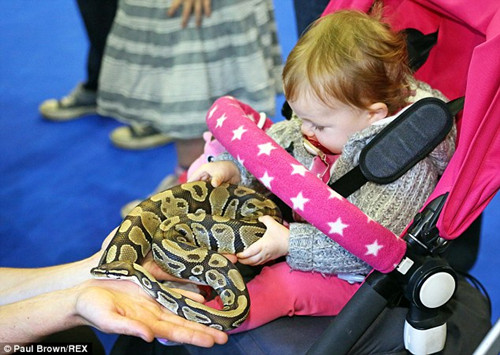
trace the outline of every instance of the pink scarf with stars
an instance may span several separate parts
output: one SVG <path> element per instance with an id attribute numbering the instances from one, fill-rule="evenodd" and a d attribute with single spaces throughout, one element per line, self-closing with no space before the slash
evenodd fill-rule
<path id="1" fill-rule="evenodd" d="M 207 113 L 207 125 L 211 132 L 233 157 L 237 159 L 265 186 L 302 217 L 344 248 L 360 258 L 376 269 L 384 273 L 392 271 L 406 253 L 406 243 L 387 229 L 371 219 L 355 206 L 335 192 L 288 153 L 265 133 L 265 131 L 257 127 L 254 121 L 260 115 L 248 106 L 231 97 L 226 96 L 218 99 Z"/>

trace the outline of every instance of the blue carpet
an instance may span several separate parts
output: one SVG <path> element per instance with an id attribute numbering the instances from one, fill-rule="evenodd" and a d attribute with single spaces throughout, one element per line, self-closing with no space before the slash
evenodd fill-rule
<path id="1" fill-rule="evenodd" d="M 65 96 L 84 75 L 86 39 L 75 3 L 71 1 L 16 0 L 1 2 L 2 14 L 0 21 L 0 176 L 2 186 L 0 193 L 0 266 L 38 267 L 73 261 L 86 257 L 98 250 L 103 239 L 120 221 L 119 208 L 131 200 L 146 196 L 164 176 L 172 172 L 175 165 L 175 153 L 172 145 L 148 151 L 133 152 L 116 149 L 109 143 L 108 134 L 120 124 L 111 119 L 93 116 L 65 123 L 54 123 L 42 120 L 38 112 L 38 106 L 45 98 Z M 486 287 L 493 301 L 493 321 L 500 316 L 500 280 L 496 273 L 500 266 L 500 247 L 495 235 L 500 228 L 500 199 L 498 195 L 487 208 L 484 215 L 482 241 L 479 259 L 472 272 Z M 291 1 L 275 1 L 281 44 L 286 55 L 295 42 L 296 38 Z M 100 334 L 108 349 L 115 337 Z M 278 96 L 279 105 L 284 98 Z"/>

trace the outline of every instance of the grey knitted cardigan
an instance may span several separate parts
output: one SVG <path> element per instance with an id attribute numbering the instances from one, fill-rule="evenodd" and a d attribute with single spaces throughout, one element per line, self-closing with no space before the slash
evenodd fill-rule
<path id="1" fill-rule="evenodd" d="M 455 149 L 456 128 L 454 127 L 446 139 L 430 154 L 393 183 L 382 185 L 369 182 L 348 197 L 349 201 L 355 205 L 371 218 L 399 236 L 423 205 L 435 187 L 439 177 L 444 170 Z M 286 261 L 292 269 L 304 271 L 314 271 L 326 274 L 366 274 L 371 270 L 370 266 L 344 249 L 309 223 L 300 223 L 291 221 L 290 230 L 289 253 Z M 389 123 L 371 126 L 351 136 L 343 149 L 342 153 L 333 166 L 330 182 L 334 182 L 357 165 L 361 150 Z M 300 130 L 301 120 L 295 116 L 291 120 L 279 122 L 271 126 L 267 132 L 280 146 L 287 148 L 293 146 L 293 156 L 306 167 L 310 167 L 314 156 L 307 152 L 304 147 Z M 228 154 L 224 153 L 215 160 L 230 160 L 237 164 L 240 169 L 243 184 L 262 192 L 265 188 L 240 164 Z M 443 95 L 426 84 L 419 82 L 415 82 L 415 96 L 411 98 L 412 103 L 424 97 L 434 96 L 446 100 Z"/>

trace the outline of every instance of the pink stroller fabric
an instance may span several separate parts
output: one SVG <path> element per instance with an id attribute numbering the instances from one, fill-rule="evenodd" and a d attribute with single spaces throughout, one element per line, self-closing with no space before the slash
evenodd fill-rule
<path id="1" fill-rule="evenodd" d="M 499 166 L 500 143 L 497 138 L 500 121 L 499 85 L 500 81 L 500 12 L 495 0 L 476 2 L 454 0 L 430 1 L 409 1 L 385 0 L 385 15 L 396 29 L 415 28 L 426 34 L 439 30 L 438 43 L 432 50 L 427 61 L 416 73 L 417 78 L 430 84 L 452 99 L 466 94 L 465 107 L 459 125 L 458 148 L 430 200 L 444 193 L 450 193 L 437 226 L 443 237 L 449 239 L 458 237 L 482 211 L 500 187 Z M 216 101 L 208 113 L 207 122 L 209 129 L 234 157 L 238 158 L 253 175 L 304 218 L 346 249 L 383 273 L 391 272 L 401 260 L 406 251 L 406 242 L 370 219 L 356 207 L 338 195 L 282 149 L 248 118 L 250 108 L 230 97 L 223 97 Z M 367 12 L 373 0 L 341 0 L 330 2 L 324 14 L 344 8 L 352 8 Z"/>
<path id="2" fill-rule="evenodd" d="M 439 31 L 437 44 L 432 50 L 426 62 L 416 73 L 417 78 L 430 84 L 441 91 L 451 99 L 465 95 L 466 99 L 463 114 L 459 122 L 459 133 L 457 150 L 429 201 L 443 193 L 450 192 L 438 224 L 442 236 L 447 239 L 453 239 L 459 236 L 482 211 L 493 197 L 500 186 L 500 143 L 498 136 L 500 121 L 500 97 L 499 93 L 500 73 L 500 4 L 495 0 L 488 0 L 477 2 L 461 0 L 384 0 L 385 15 L 395 29 L 416 28 L 425 34 Z M 339 0 L 330 2 L 324 13 L 325 14 L 341 9 L 352 8 L 367 12 L 373 2 L 368 0 Z"/>

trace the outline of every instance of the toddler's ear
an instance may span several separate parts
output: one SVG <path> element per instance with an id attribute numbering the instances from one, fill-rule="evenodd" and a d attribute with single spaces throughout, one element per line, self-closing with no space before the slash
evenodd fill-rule
<path id="1" fill-rule="evenodd" d="M 382 119 L 388 116 L 388 108 L 386 104 L 381 102 L 376 102 L 368 107 L 369 115 L 369 119 L 371 123 L 373 123 Z"/>

